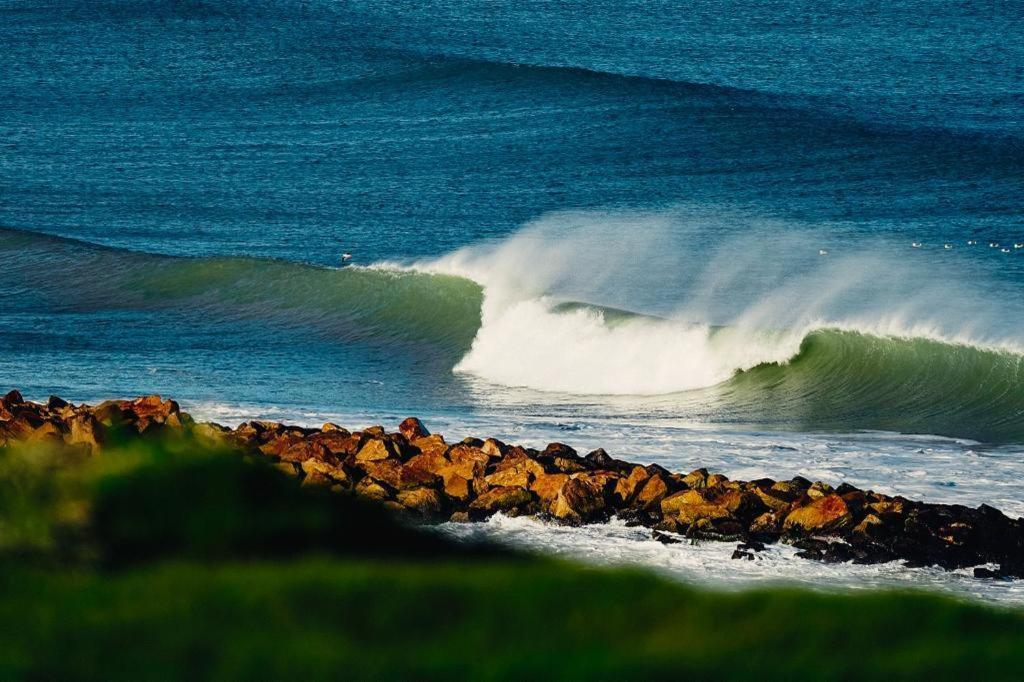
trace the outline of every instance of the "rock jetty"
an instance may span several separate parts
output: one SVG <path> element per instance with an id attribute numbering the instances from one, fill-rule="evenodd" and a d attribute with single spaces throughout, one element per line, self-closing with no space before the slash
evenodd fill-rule
<path id="1" fill-rule="evenodd" d="M 306 485 L 321 486 L 375 501 L 399 513 L 426 522 L 480 522 L 497 513 L 534 516 L 555 523 L 575 525 L 605 522 L 613 517 L 651 529 L 654 538 L 666 543 L 700 540 L 738 543 L 733 559 L 752 560 L 768 543 L 785 542 L 798 548 L 800 557 L 827 562 L 879 563 L 900 560 L 911 566 L 938 566 L 949 570 L 969 568 L 980 578 L 1024 578 L 1024 519 L 1011 519 L 993 507 L 934 504 L 862 490 L 845 483 L 835 486 L 805 479 L 740 481 L 700 468 L 683 475 L 654 464 L 643 465 L 616 459 L 601 449 L 582 455 L 567 445 L 555 442 L 540 450 L 475 437 L 448 444 L 442 435 L 430 433 L 418 418 L 406 418 L 393 433 L 378 425 L 353 432 L 329 422 L 318 429 L 254 420 L 232 429 L 213 423 L 197 423 L 173 401 L 154 396 L 104 402 L 96 406 L 74 405 L 54 396 L 45 403 L 26 402 L 16 390 L 0 399 L 0 446 L 24 442 L 48 442 L 81 449 L 85 454 L 98 455 L 112 443 L 185 431 L 249 456 L 264 458 Z"/>

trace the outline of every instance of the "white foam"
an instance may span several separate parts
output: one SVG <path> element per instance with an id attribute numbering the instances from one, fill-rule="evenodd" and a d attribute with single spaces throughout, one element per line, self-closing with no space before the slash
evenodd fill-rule
<path id="1" fill-rule="evenodd" d="M 469 278 L 483 286 L 482 324 L 471 348 L 454 369 L 494 384 L 582 395 L 653 395 L 714 386 L 739 371 L 767 362 L 784 362 L 794 356 L 806 334 L 817 329 L 836 328 L 889 337 L 921 338 L 1024 354 L 1018 327 L 1008 324 L 1005 305 L 990 306 L 985 291 L 975 295 L 967 284 L 950 275 L 896 261 L 880 252 L 849 249 L 841 256 L 819 259 L 804 232 L 790 225 L 774 223 L 748 229 L 744 240 L 721 238 L 722 221 L 675 211 L 656 213 L 577 213 L 548 215 L 502 241 L 463 248 L 437 259 L 407 265 L 380 263 L 380 269 L 410 269 Z M 643 312 L 660 307 L 660 315 L 610 320 L 597 308 L 559 309 L 559 302 L 586 301 Z M 714 247 L 700 247 L 710 234 Z"/>

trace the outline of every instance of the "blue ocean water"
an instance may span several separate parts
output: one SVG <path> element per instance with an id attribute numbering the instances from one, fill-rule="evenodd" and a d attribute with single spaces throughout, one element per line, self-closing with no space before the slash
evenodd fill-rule
<path id="1" fill-rule="evenodd" d="M 456 435 L 493 434 L 540 444 L 557 439 L 684 467 L 703 463 L 739 475 L 812 474 L 939 500 L 994 503 L 1024 513 L 1024 43 L 1024 12 L 1018 2 L 652 2 L 383 2 L 2 1 L 0 9 L 0 384 L 39 399 L 53 392 L 79 401 L 160 391 L 200 415 L 229 421 L 263 415 L 298 420 L 393 421 L 414 412 Z"/>

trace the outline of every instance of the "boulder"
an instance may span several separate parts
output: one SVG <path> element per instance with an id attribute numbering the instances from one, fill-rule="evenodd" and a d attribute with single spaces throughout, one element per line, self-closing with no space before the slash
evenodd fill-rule
<path id="1" fill-rule="evenodd" d="M 782 531 L 784 516 L 778 512 L 770 511 L 762 514 L 757 517 L 749 524 L 749 532 L 760 535 L 778 535 Z"/>
<path id="2" fill-rule="evenodd" d="M 484 477 L 484 481 L 490 486 L 517 486 L 523 488 L 528 488 L 535 476 L 525 468 L 515 467 L 508 467 L 497 471 Z"/>
<path id="3" fill-rule="evenodd" d="M 258 450 L 265 455 L 273 457 L 281 457 L 285 451 L 295 445 L 302 445 L 303 441 L 302 437 L 298 435 L 282 431 L 275 434 L 268 440 L 258 446 Z"/>
<path id="4" fill-rule="evenodd" d="M 544 507 L 549 509 L 556 499 L 563 486 L 569 479 L 569 475 L 562 473 L 554 473 L 552 474 L 543 474 L 535 478 L 530 485 L 530 489 L 537 495 Z"/>
<path id="5" fill-rule="evenodd" d="M 355 486 L 354 491 L 357 496 L 367 499 L 382 501 L 390 498 L 390 492 L 383 486 L 369 477 L 364 477 Z"/>
<path id="6" fill-rule="evenodd" d="M 382 439 L 371 439 L 366 442 L 356 455 L 356 461 L 378 461 L 390 459 L 399 459 L 400 454 L 398 448 L 393 442 Z"/>
<path id="7" fill-rule="evenodd" d="M 401 467 L 397 488 L 404 490 L 416 488 L 423 488 L 440 489 L 443 485 L 443 478 L 438 474 L 420 467 L 415 466 L 411 467 L 406 464 Z"/>
<path id="8" fill-rule="evenodd" d="M 402 421 L 399 426 L 399 431 L 410 443 L 415 440 L 427 437 L 430 433 L 420 420 L 415 417 L 409 417 Z"/>
<path id="9" fill-rule="evenodd" d="M 674 517 L 678 523 L 685 525 L 692 525 L 701 520 L 712 522 L 729 519 L 733 519 L 731 515 L 725 508 L 720 505 L 705 501 L 697 490 L 687 490 L 670 495 L 661 501 L 661 509 L 664 516 L 669 517 Z"/>
<path id="10" fill-rule="evenodd" d="M 713 502 L 724 508 L 733 516 L 739 520 L 749 522 L 769 509 L 757 495 L 751 492 L 739 490 L 730 490 L 714 498 Z"/>
<path id="11" fill-rule="evenodd" d="M 493 438 L 488 438 L 480 445 L 480 450 L 490 458 L 494 459 L 498 459 L 504 456 L 508 449 L 508 446 L 501 441 Z"/>
<path id="12" fill-rule="evenodd" d="M 881 518 L 874 514 L 868 513 L 853 529 L 853 535 L 865 538 L 872 538 L 880 535 L 884 532 L 885 525 Z"/>
<path id="13" fill-rule="evenodd" d="M 448 449 L 443 437 L 439 435 L 431 435 L 424 437 L 415 439 L 411 441 L 411 445 L 423 455 L 435 455 L 443 457 Z"/>
<path id="14" fill-rule="evenodd" d="M 280 452 L 279 456 L 282 461 L 301 462 L 310 459 L 330 460 L 337 463 L 338 459 L 322 442 L 315 441 L 311 439 L 294 439 L 291 444 Z"/>
<path id="15" fill-rule="evenodd" d="M 387 460 L 379 460 L 359 462 L 357 464 L 358 468 L 362 470 L 367 478 L 377 482 L 385 484 L 392 489 L 399 489 L 402 473 L 402 465 L 396 460 L 391 459 Z"/>
<path id="16" fill-rule="evenodd" d="M 641 488 L 651 476 L 643 466 L 634 466 L 627 477 L 621 478 L 617 481 L 614 493 L 618 499 L 620 504 L 624 506 L 631 503 L 639 492 Z"/>
<path id="17" fill-rule="evenodd" d="M 749 490 L 757 495 L 764 506 L 775 511 L 787 511 L 797 496 L 785 491 L 775 489 L 774 486 L 765 488 L 758 486 L 754 486 Z"/>
<path id="18" fill-rule="evenodd" d="M 852 520 L 852 516 L 846 503 L 842 497 L 833 493 L 821 497 L 804 506 L 798 508 L 789 513 L 784 522 L 784 530 L 788 532 L 826 533 L 836 531 L 849 526 Z"/>
<path id="19" fill-rule="evenodd" d="M 689 474 L 682 478 L 682 483 L 688 487 L 693 489 L 706 488 L 709 474 L 707 468 L 700 468 L 689 473 Z"/>
<path id="20" fill-rule="evenodd" d="M 406 461 L 405 466 L 440 475 L 443 470 L 449 467 L 451 463 L 441 454 L 436 451 L 431 451 L 416 455 Z"/>
<path id="21" fill-rule="evenodd" d="M 0 399 L 0 404 L 7 408 L 24 403 L 23 395 L 18 390 L 11 390 Z"/>
<path id="22" fill-rule="evenodd" d="M 491 488 L 482 494 L 470 504 L 469 511 L 472 518 L 476 519 L 485 518 L 498 512 L 511 513 L 517 513 L 530 505 L 534 499 L 531 493 L 519 487 L 506 486 Z"/>
<path id="23" fill-rule="evenodd" d="M 301 469 L 305 475 L 303 484 L 330 485 L 339 484 L 346 488 L 351 486 L 351 480 L 344 468 L 338 463 L 332 464 L 319 459 L 310 458 L 301 463 Z"/>
<path id="24" fill-rule="evenodd" d="M 660 474 L 655 474 L 650 477 L 642 486 L 633 503 L 633 507 L 640 509 L 652 509 L 659 508 L 662 501 L 669 493 L 668 485 Z"/>
<path id="25" fill-rule="evenodd" d="M 354 437 L 346 431 L 342 429 L 317 432 L 305 437 L 309 440 L 321 444 L 333 454 L 342 459 L 355 455 L 360 450 L 360 442 L 358 438 Z"/>
<path id="26" fill-rule="evenodd" d="M 561 521 L 574 524 L 587 523 L 607 518 L 609 511 L 605 497 L 603 486 L 592 480 L 585 478 L 571 478 L 561 488 L 551 509 L 552 515 Z"/>
<path id="27" fill-rule="evenodd" d="M 440 515 L 444 506 L 443 500 L 438 492 L 431 488 L 415 488 L 407 490 L 401 490 L 396 497 L 396 501 L 407 509 L 424 518 L 434 518 Z"/>
<path id="28" fill-rule="evenodd" d="M 85 445 L 93 452 L 98 452 L 104 440 L 104 433 L 103 428 L 93 415 L 84 412 L 73 416 L 67 421 L 68 431 L 64 438 L 69 445 Z"/>
<path id="29" fill-rule="evenodd" d="M 530 474 L 534 477 L 547 473 L 544 466 L 524 453 L 521 449 L 515 448 L 511 448 L 505 456 L 495 464 L 494 473 L 510 469 L 526 472 Z"/>
<path id="30" fill-rule="evenodd" d="M 819 499 L 834 492 L 834 489 L 829 485 L 820 481 L 816 481 L 806 491 L 807 496 L 813 499 Z"/>
<path id="31" fill-rule="evenodd" d="M 469 480 L 454 474 L 444 480 L 444 492 L 451 498 L 460 502 L 464 502 L 470 499 L 472 493 Z"/>

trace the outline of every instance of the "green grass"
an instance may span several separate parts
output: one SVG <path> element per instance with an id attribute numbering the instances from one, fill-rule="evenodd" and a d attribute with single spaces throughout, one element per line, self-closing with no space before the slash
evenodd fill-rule
<path id="1" fill-rule="evenodd" d="M 883 592 L 833 596 L 790 589 L 719 593 L 685 586 L 638 571 L 594 569 L 484 548 L 468 548 L 395 524 L 388 515 L 344 497 L 306 488 L 270 467 L 245 462 L 237 453 L 212 451 L 188 440 L 132 446 L 83 463 L 47 450 L 0 451 L 0 679 L 530 679 L 616 679 L 685 678 L 714 679 L 1017 678 L 1024 667 L 1024 614 L 930 595 Z"/>
<path id="2" fill-rule="evenodd" d="M 181 679 L 473 678 L 477 679 L 572 678 L 861 679 L 867 677 L 1012 678 L 1024 668 L 1021 615 L 920 595 L 872 594 L 838 597 L 786 590 L 725 594 L 688 589 L 640 573 L 590 570 L 543 561 L 527 564 L 481 561 L 442 564 L 305 558 L 297 561 L 217 564 L 167 563 L 115 573 L 7 570 L 0 588 L 0 677 L 58 679 Z"/>

